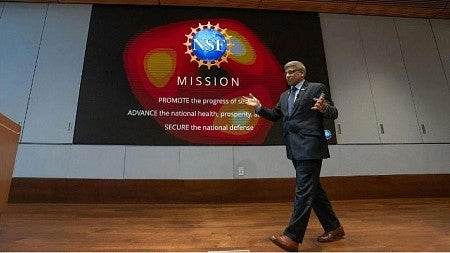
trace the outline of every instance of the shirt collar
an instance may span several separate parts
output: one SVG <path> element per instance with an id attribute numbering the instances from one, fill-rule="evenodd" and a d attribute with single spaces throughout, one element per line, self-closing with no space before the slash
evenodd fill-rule
<path id="1" fill-rule="evenodd" d="M 298 91 L 299 90 L 300 90 L 303 85 L 305 81 L 306 80 L 303 80 L 301 81 L 293 87 L 296 87 Z"/>

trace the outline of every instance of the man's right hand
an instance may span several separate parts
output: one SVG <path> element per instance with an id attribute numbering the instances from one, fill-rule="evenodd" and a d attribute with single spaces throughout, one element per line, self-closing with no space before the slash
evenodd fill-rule
<path id="1" fill-rule="evenodd" d="M 260 102 L 253 94 L 249 93 L 249 96 L 244 96 L 242 97 L 243 101 L 244 104 L 258 108 L 261 107 L 261 103 Z"/>

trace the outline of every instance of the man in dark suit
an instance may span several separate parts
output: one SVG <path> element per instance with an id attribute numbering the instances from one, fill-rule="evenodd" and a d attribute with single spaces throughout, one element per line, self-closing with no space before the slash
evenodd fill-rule
<path id="1" fill-rule="evenodd" d="M 330 157 L 327 142 L 325 136 L 323 122 L 323 118 L 336 119 L 339 114 L 334 105 L 324 84 L 305 81 L 306 69 L 300 61 L 291 61 L 284 65 L 285 76 L 289 89 L 282 93 L 278 104 L 273 108 L 268 108 L 262 105 L 258 99 L 251 94 L 243 99 L 245 104 L 256 107 L 256 113 L 269 120 L 276 121 L 282 118 L 287 155 L 294 165 L 296 173 L 296 187 L 293 213 L 289 223 L 282 235 L 269 238 L 273 243 L 286 251 L 298 251 L 298 246 L 302 243 L 310 216 L 311 208 L 313 208 L 325 232 L 316 239 L 320 242 L 331 242 L 342 238 L 345 234 L 342 226 L 335 214 L 326 194 L 320 183 L 320 175 L 322 160 Z"/>

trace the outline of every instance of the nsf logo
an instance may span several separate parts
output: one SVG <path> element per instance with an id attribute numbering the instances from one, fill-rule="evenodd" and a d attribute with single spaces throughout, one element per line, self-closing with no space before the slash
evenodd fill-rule
<path id="1" fill-rule="evenodd" d="M 213 66 L 220 67 L 221 62 L 227 62 L 227 58 L 231 54 L 231 48 L 233 45 L 231 42 L 231 37 L 227 34 L 226 29 L 219 28 L 219 24 L 213 25 L 209 22 L 205 25 L 199 24 L 199 26 L 195 28 L 191 28 L 191 33 L 186 35 L 187 41 L 182 45 L 185 45 L 187 49 L 185 53 L 191 55 L 191 62 L 196 61 L 199 67 L 203 65 L 207 66 L 209 70 Z"/>

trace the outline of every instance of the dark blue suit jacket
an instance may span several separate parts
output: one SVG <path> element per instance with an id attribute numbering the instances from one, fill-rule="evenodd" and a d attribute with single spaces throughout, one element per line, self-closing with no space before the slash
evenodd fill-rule
<path id="1" fill-rule="evenodd" d="M 277 105 L 271 109 L 263 106 L 256 112 L 261 116 L 272 121 L 276 121 L 282 118 L 284 130 L 283 133 L 285 139 L 287 155 L 288 159 L 302 160 L 317 159 L 321 159 L 330 157 L 326 138 L 324 133 L 323 118 L 336 119 L 338 116 L 338 112 L 330 98 L 329 93 L 325 85 L 321 83 L 312 83 L 305 81 L 296 98 L 292 115 L 288 117 L 288 104 L 289 90 L 283 92 Z M 318 98 L 324 92 L 327 104 L 327 108 L 323 113 L 316 110 L 311 109 L 315 103 L 314 98 Z"/>

